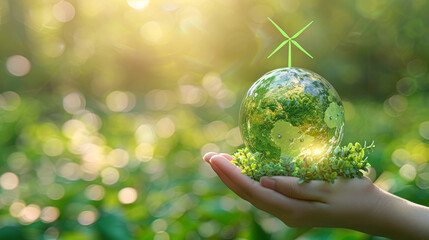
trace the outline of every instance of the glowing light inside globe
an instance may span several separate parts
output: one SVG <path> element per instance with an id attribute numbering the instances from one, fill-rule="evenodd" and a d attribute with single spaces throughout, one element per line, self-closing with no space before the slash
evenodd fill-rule
<path id="1" fill-rule="evenodd" d="M 344 121 L 344 110 L 340 97 L 330 83 L 314 72 L 304 69 L 292 67 L 275 69 L 267 73 L 254 83 L 243 100 L 240 111 L 240 130 L 246 147 L 253 153 L 259 152 L 264 160 L 277 160 L 283 155 L 296 156 L 303 154 L 324 154 L 333 151 L 340 143 L 343 137 Z"/>

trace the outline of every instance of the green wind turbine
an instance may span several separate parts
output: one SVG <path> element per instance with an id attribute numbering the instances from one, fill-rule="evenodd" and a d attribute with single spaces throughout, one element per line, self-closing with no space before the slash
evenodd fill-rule
<path id="1" fill-rule="evenodd" d="M 291 45 L 292 43 L 297 47 L 311 58 L 313 59 L 313 57 L 297 43 L 294 39 L 300 35 L 303 31 L 313 23 L 313 21 L 312 21 L 290 38 L 275 22 L 268 17 L 268 18 L 281 33 L 283 36 L 287 38 L 288 39 L 284 41 L 266 58 L 268 59 L 269 58 L 281 48 L 286 44 L 289 43 L 288 46 L 289 50 L 288 51 L 288 67 L 292 67 L 291 52 Z"/>

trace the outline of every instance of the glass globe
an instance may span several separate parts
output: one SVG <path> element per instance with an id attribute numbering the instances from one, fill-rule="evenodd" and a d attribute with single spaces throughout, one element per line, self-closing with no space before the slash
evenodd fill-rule
<path id="1" fill-rule="evenodd" d="M 305 154 L 319 155 L 329 153 L 339 145 L 343 137 L 344 121 L 344 109 L 339 95 L 330 83 L 318 74 L 308 70 L 300 68 L 291 67 L 278 69 L 268 72 L 254 83 L 243 100 L 240 111 L 239 125 L 243 140 L 247 148 L 254 153 L 259 152 L 264 160 L 277 160 L 283 155 L 294 156 Z"/>

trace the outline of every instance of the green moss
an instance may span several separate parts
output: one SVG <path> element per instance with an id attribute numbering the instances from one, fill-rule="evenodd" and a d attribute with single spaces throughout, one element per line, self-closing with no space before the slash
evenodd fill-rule
<path id="1" fill-rule="evenodd" d="M 340 176 L 344 177 L 348 179 L 356 177 L 361 178 L 364 171 L 367 171 L 370 166 L 364 153 L 375 147 L 373 143 L 368 146 L 364 145 L 363 147 L 358 143 L 352 144 L 350 143 L 346 146 L 338 147 L 330 154 L 322 157 L 308 156 L 301 156 L 293 157 L 286 155 L 282 155 L 278 161 L 265 161 L 260 157 L 260 153 L 253 154 L 246 148 L 238 150 L 233 156 L 233 163 L 237 166 L 243 169 L 242 173 L 257 181 L 264 176 L 292 176 L 300 178 L 300 182 L 308 182 L 312 180 L 321 180 L 333 183 L 336 178 Z"/>

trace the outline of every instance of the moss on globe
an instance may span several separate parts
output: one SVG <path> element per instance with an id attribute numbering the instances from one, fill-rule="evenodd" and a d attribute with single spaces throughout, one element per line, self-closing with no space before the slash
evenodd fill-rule
<path id="1" fill-rule="evenodd" d="M 277 69 L 267 73 L 257 80 L 249 90 L 241 105 L 239 126 L 246 147 L 253 153 L 259 153 L 261 158 L 268 161 L 279 160 L 281 156 L 297 156 L 305 154 L 329 154 L 339 145 L 343 137 L 344 121 L 344 111 L 341 99 L 331 84 L 318 74 L 302 68 L 289 67 Z"/>

